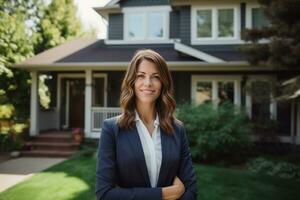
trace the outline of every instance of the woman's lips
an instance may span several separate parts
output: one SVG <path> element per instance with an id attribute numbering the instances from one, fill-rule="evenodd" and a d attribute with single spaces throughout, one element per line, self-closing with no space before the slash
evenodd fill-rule
<path id="1" fill-rule="evenodd" d="M 146 90 L 142 90 L 141 89 L 142 93 L 146 94 L 150 94 L 154 93 L 154 90 L 144 89 Z"/>

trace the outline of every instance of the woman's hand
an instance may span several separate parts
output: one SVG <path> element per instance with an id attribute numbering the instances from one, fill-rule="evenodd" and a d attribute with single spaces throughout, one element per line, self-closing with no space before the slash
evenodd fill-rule
<path id="1" fill-rule="evenodd" d="M 180 198 L 185 191 L 185 189 L 184 185 L 180 179 L 176 176 L 173 182 L 173 184 L 172 186 L 164 187 L 162 189 L 162 196 L 163 200 L 175 200 Z"/>
<path id="2" fill-rule="evenodd" d="M 185 191 L 185 187 L 181 180 L 176 176 L 173 182 L 173 186 L 176 186 L 178 191 L 179 197 L 183 196 L 182 195 Z"/>

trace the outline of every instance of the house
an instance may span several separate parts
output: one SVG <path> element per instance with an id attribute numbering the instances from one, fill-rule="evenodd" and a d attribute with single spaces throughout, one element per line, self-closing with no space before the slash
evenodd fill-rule
<path id="1" fill-rule="evenodd" d="M 290 78 L 300 71 L 290 71 L 286 69 L 276 70 L 272 68 L 250 66 L 246 60 L 246 56 L 238 49 L 245 43 L 241 37 L 241 32 L 246 28 L 259 27 L 268 23 L 258 3 L 253 0 L 212 0 L 208 1 L 200 0 L 112 0 L 106 6 L 93 8 L 108 21 L 108 38 L 103 40 L 85 39 L 79 39 L 71 41 L 41 53 L 15 66 L 17 68 L 29 70 L 32 76 L 30 117 L 31 118 L 30 135 L 37 136 L 42 130 L 56 129 L 60 130 L 75 127 L 84 127 L 85 138 L 98 138 L 101 131 L 101 122 L 106 118 L 120 114 L 119 99 L 121 82 L 130 60 L 137 49 L 151 48 L 160 53 L 166 60 L 171 71 L 174 82 L 175 98 L 177 102 L 192 102 L 199 104 L 210 99 L 217 105 L 225 98 L 238 106 L 246 108 L 251 119 L 257 117 L 261 109 L 265 111 L 265 117 L 280 121 L 280 130 L 279 135 L 282 142 L 300 144 L 300 102 L 275 101 L 276 91 L 274 86 L 283 80 Z M 50 110 L 40 109 L 38 102 L 38 76 L 42 74 L 46 74 L 53 78 L 49 81 L 52 94 L 52 101 Z M 270 100 L 265 103 L 259 103 L 254 92 L 256 87 L 265 88 L 264 95 Z"/>

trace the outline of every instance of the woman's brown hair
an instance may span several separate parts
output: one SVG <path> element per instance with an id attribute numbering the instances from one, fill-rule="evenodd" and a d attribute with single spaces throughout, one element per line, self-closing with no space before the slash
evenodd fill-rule
<path id="1" fill-rule="evenodd" d="M 120 104 L 122 111 L 122 115 L 118 119 L 117 123 L 121 129 L 133 129 L 135 125 L 135 100 L 134 85 L 139 65 L 144 59 L 155 64 L 159 73 L 162 86 L 160 95 L 156 101 L 156 111 L 158 114 L 160 122 L 160 127 L 168 134 L 172 134 L 174 131 L 173 125 L 174 119 L 173 114 L 176 107 L 176 103 L 173 97 L 173 84 L 171 76 L 166 63 L 164 59 L 161 55 L 154 51 L 149 49 L 144 50 L 140 50 L 136 52 L 131 61 L 124 77 L 121 88 L 120 100 Z"/>

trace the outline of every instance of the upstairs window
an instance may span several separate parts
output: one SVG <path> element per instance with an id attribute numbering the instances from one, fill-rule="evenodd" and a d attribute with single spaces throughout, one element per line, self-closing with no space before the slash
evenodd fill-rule
<path id="1" fill-rule="evenodd" d="M 264 13 L 263 9 L 261 8 L 252 8 L 251 10 L 252 18 L 251 16 L 252 24 L 251 23 L 252 27 L 252 28 L 256 28 L 258 29 L 269 25 L 269 22 Z"/>
<path id="2" fill-rule="evenodd" d="M 267 18 L 262 8 L 257 4 L 251 4 L 247 6 L 246 26 L 248 28 L 254 28 L 259 29 L 266 26 L 269 26 L 270 22 Z"/>
<path id="3" fill-rule="evenodd" d="M 239 23 L 238 12 L 238 7 L 197 7 L 193 8 L 192 15 L 192 40 L 197 42 L 198 41 L 220 40 L 237 39 L 239 31 L 238 28 Z"/>
<path id="4" fill-rule="evenodd" d="M 170 9 L 163 7 L 159 9 L 157 8 L 148 7 L 144 8 L 124 8 L 124 32 L 125 40 L 159 40 L 168 39 L 168 35 L 169 13 Z"/>

